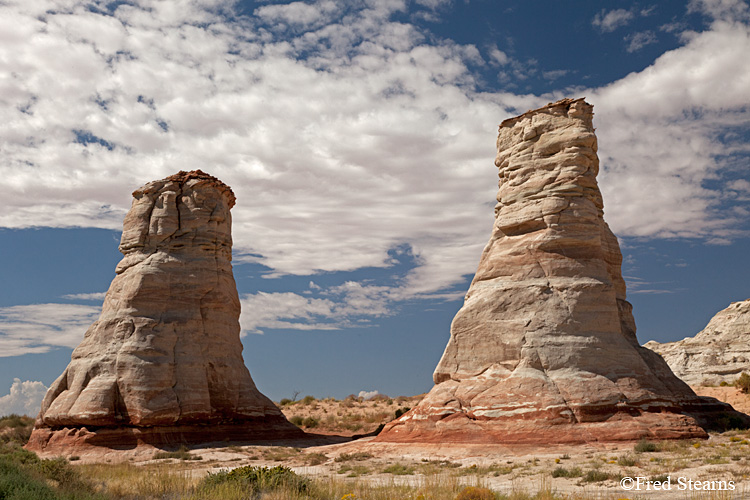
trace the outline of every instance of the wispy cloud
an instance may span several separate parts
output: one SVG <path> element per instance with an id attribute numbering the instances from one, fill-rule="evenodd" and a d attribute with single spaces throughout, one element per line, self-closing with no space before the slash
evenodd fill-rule
<path id="1" fill-rule="evenodd" d="M 0 357 L 14 356 L 23 354 L 47 352 L 54 347 L 62 346 L 67 347 L 75 347 L 83 338 L 84 334 L 88 328 L 98 317 L 101 310 L 101 306 L 89 306 L 70 304 L 61 304 L 50 303 L 44 304 L 20 305 L 0 308 Z"/>
<path id="2" fill-rule="evenodd" d="M 626 49 L 628 53 L 636 52 L 648 45 L 658 42 L 658 39 L 654 33 L 650 31 L 644 31 L 642 32 L 638 32 L 627 35 L 624 39 L 627 45 Z"/>
<path id="3" fill-rule="evenodd" d="M 592 21 L 592 25 L 598 28 L 602 32 L 611 32 L 620 27 L 625 26 L 631 22 L 635 17 L 634 11 L 622 9 L 616 9 L 608 10 L 604 9 L 595 15 Z"/>
<path id="4" fill-rule="evenodd" d="M 106 292 L 97 292 L 93 293 L 89 293 L 69 294 L 63 295 L 62 298 L 73 300 L 94 301 L 103 301 L 106 296 Z"/>

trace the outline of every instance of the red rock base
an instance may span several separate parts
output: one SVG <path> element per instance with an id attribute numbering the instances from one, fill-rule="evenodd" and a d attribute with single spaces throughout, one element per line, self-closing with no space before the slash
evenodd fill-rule
<path id="1" fill-rule="evenodd" d="M 750 417 L 736 411 L 730 406 L 712 398 L 703 398 L 703 404 L 693 405 L 683 413 L 663 412 L 615 412 L 603 420 L 571 423 L 558 420 L 529 418 L 503 419 L 478 418 L 466 413 L 456 413 L 440 416 L 424 414 L 419 406 L 386 426 L 375 441 L 398 443 L 432 443 L 528 445 L 577 444 L 604 442 L 637 441 L 641 439 L 660 440 L 707 438 L 707 430 L 724 430 L 732 428 L 747 428 L 750 424 Z"/>
<path id="2" fill-rule="evenodd" d="M 99 451 L 103 452 L 133 450 L 139 447 L 148 446 L 159 448 L 170 448 L 185 444 L 190 445 L 229 442 L 249 444 L 263 444 L 289 440 L 303 440 L 308 437 L 302 430 L 282 418 L 243 422 L 239 424 L 195 425 L 184 425 L 164 427 L 76 428 L 35 428 L 25 448 L 46 456 L 66 456 L 90 453 Z"/>

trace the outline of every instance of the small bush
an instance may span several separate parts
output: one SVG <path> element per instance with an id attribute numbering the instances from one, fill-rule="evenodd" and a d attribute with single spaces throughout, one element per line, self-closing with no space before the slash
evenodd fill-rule
<path id="1" fill-rule="evenodd" d="M 408 466 L 398 463 L 389 466 L 383 469 L 382 473 L 387 473 L 395 475 L 410 475 L 414 474 L 414 470 L 412 467 Z"/>
<path id="2" fill-rule="evenodd" d="M 77 469 L 73 467 L 63 458 L 48 460 L 41 460 L 34 454 L 23 449 L 16 445 L 2 445 L 0 449 L 0 499 L 25 500 L 76 500 L 103 499 L 103 497 L 94 493 L 94 487 L 82 479 Z"/>
<path id="3" fill-rule="evenodd" d="M 574 467 L 570 469 L 567 469 L 563 467 L 558 467 L 552 471 L 552 478 L 564 477 L 568 478 L 581 477 L 582 473 L 581 469 L 577 467 Z"/>
<path id="4" fill-rule="evenodd" d="M 495 500 L 495 495 L 491 490 L 487 488 L 471 486 L 468 486 L 458 493 L 454 500 Z"/>
<path id="5" fill-rule="evenodd" d="M 317 453 L 312 453 L 305 455 L 305 460 L 307 464 L 312 466 L 321 464 L 327 462 L 328 458 L 326 454 L 319 452 L 315 452 Z"/>
<path id="6" fill-rule="evenodd" d="M 293 424 L 299 427 L 303 426 L 303 418 L 300 416 L 295 415 L 289 418 L 289 421 Z"/>
<path id="7" fill-rule="evenodd" d="M 294 403 L 294 401 L 288 398 L 282 398 L 279 403 L 280 406 L 285 406 L 290 405 Z"/>
<path id="8" fill-rule="evenodd" d="M 719 385 L 721 387 L 725 387 L 730 385 L 729 383 L 725 381 L 721 381 Z"/>
<path id="9" fill-rule="evenodd" d="M 299 402 L 305 405 L 309 405 L 316 401 L 316 399 L 314 396 L 308 395 L 306 396 Z"/>
<path id="10" fill-rule="evenodd" d="M 337 471 L 338 474 L 346 474 L 346 477 L 354 478 L 369 474 L 371 472 L 369 468 L 365 466 L 359 465 L 348 465 L 348 464 L 340 467 Z"/>
<path id="11" fill-rule="evenodd" d="M 412 408 L 406 407 L 402 408 L 399 408 L 394 411 L 395 418 L 399 418 L 400 417 L 411 409 Z"/>
<path id="12" fill-rule="evenodd" d="M 587 482 L 601 482 L 607 480 L 611 478 L 611 474 L 596 469 L 592 469 L 583 476 L 582 481 Z"/>
<path id="13" fill-rule="evenodd" d="M 44 476 L 49 479 L 56 481 L 60 486 L 64 487 L 73 488 L 80 483 L 81 480 L 79 472 L 71 466 L 65 458 L 56 458 L 54 459 L 45 459 L 35 464 L 34 468 Z"/>
<path id="14" fill-rule="evenodd" d="M 284 488 L 291 489 L 300 492 L 307 491 L 310 481 L 303 477 L 299 476 L 289 468 L 284 466 L 276 466 L 272 468 L 249 466 L 245 466 L 228 471 L 221 471 L 217 473 L 209 473 L 203 482 L 203 487 L 208 487 L 217 486 L 229 482 L 237 482 L 245 484 L 257 491 Z"/>
<path id="15" fill-rule="evenodd" d="M 302 425 L 307 428 L 314 428 L 318 426 L 319 424 L 319 419 L 318 419 L 311 416 L 305 418 L 302 422 Z"/>
<path id="16" fill-rule="evenodd" d="M 356 452 L 351 454 L 343 453 L 338 456 L 334 459 L 335 462 L 358 461 L 366 460 L 373 457 L 372 453 L 364 452 Z"/>
<path id="17" fill-rule="evenodd" d="M 624 456 L 620 456 L 617 460 L 617 464 L 621 466 L 627 466 L 625 467 L 635 466 L 637 462 L 635 458 L 633 456 L 629 455 L 622 455 Z"/>
<path id="18" fill-rule="evenodd" d="M 748 429 L 748 422 L 740 413 L 732 413 L 722 412 L 708 424 L 710 424 L 707 430 L 712 430 L 721 432 L 725 432 L 731 430 L 743 430 Z"/>
<path id="19" fill-rule="evenodd" d="M 740 389 L 744 394 L 750 392 L 750 377 L 747 373 L 743 372 L 738 378 L 735 382 L 735 386 Z"/>
<path id="20" fill-rule="evenodd" d="M 653 452 L 659 452 L 659 447 L 656 443 L 650 442 L 644 439 L 640 440 L 634 447 L 634 451 L 638 453 Z"/>

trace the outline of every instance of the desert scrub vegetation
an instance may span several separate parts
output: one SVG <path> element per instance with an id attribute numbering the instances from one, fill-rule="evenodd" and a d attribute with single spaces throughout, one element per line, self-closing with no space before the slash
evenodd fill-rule
<path id="1" fill-rule="evenodd" d="M 566 467 L 557 467 L 552 471 L 551 476 L 554 478 L 564 477 L 565 478 L 574 478 L 581 477 L 583 474 L 582 470 L 578 467 L 564 468 Z"/>
<path id="2" fill-rule="evenodd" d="M 245 490 L 256 494 L 265 491 L 282 489 L 299 493 L 304 492 L 309 488 L 310 480 L 297 474 L 289 468 L 284 466 L 276 466 L 271 468 L 265 467 L 246 466 L 210 474 L 199 485 L 198 490 L 211 490 L 226 483 L 242 486 Z"/>
<path id="3" fill-rule="evenodd" d="M 637 443 L 634 447 L 634 451 L 637 453 L 643 453 L 656 452 L 660 451 L 660 447 L 657 443 L 651 442 L 643 439 Z"/>
<path id="4" fill-rule="evenodd" d="M 750 390 L 750 377 L 747 373 L 743 372 L 738 378 L 735 382 L 734 385 L 744 393 L 747 394 Z"/>
<path id="5" fill-rule="evenodd" d="M 399 475 L 412 475 L 415 473 L 415 469 L 410 465 L 405 465 L 400 463 L 396 463 L 387 466 L 382 469 L 382 473 L 388 474 Z"/>
<path id="6" fill-rule="evenodd" d="M 11 414 L 6 416 L 0 417 L 0 443 L 18 442 L 23 444 L 27 442 L 33 429 L 34 419 L 28 417 L 15 414 Z"/>
<path id="7" fill-rule="evenodd" d="M 355 452 L 350 454 L 346 453 L 342 453 L 333 460 L 336 462 L 361 461 L 367 460 L 374 457 L 371 453 L 365 452 Z"/>
<path id="8" fill-rule="evenodd" d="M 61 458 L 46 460 L 39 459 L 36 455 L 21 448 L 18 442 L 0 444 L 0 498 L 11 500 L 104 500 L 108 498 L 95 491 L 94 483 L 82 477 L 77 469 L 70 465 L 67 460 Z"/>

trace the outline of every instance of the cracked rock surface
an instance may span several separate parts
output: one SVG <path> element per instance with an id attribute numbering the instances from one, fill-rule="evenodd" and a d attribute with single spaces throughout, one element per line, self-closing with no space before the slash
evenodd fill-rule
<path id="1" fill-rule="evenodd" d="M 689 337 L 679 341 L 669 343 L 647 342 L 645 346 L 661 355 L 676 375 L 689 384 L 694 385 L 719 385 L 722 381 L 731 384 L 744 372 L 750 373 L 750 299 L 735 302 L 715 315 L 704 329 L 693 337 Z"/>
<path id="2" fill-rule="evenodd" d="M 274 403 L 258 391 L 243 360 L 239 321 L 240 303 L 231 267 L 231 208 L 236 200 L 231 189 L 219 180 L 198 170 L 151 182 L 134 192 L 132 206 L 125 218 L 120 246 L 123 256 L 105 298 L 99 319 L 87 329 L 84 339 L 74 351 L 69 365 L 46 393 L 29 448 L 48 451 L 74 444 L 113 446 L 129 443 L 208 442 L 224 439 L 273 438 L 299 434 L 296 427 L 288 423 Z"/>
<path id="3" fill-rule="evenodd" d="M 434 373 L 435 386 L 417 407 L 387 426 L 377 439 L 381 441 L 412 442 L 556 443 L 706 437 L 705 426 L 723 414 L 746 418 L 718 400 L 699 397 L 672 373 L 662 358 L 639 345 L 621 271 L 622 258 L 617 240 L 604 220 L 602 198 L 596 179 L 599 167 L 592 106 L 581 99 L 565 99 L 502 122 L 497 140 L 499 180 L 495 223 L 464 304 L 453 320 L 450 340 Z"/>

